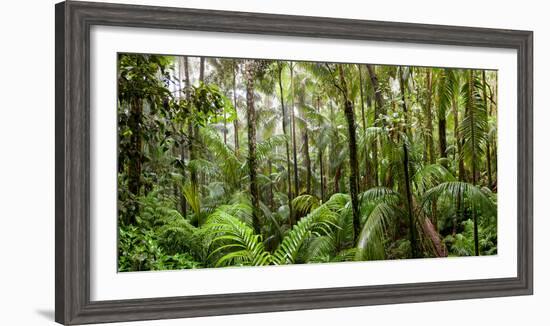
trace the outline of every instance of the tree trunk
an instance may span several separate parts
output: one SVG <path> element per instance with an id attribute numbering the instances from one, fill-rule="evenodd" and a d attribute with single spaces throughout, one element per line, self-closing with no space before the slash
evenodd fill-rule
<path id="1" fill-rule="evenodd" d="M 142 128 L 143 118 L 142 114 L 143 108 L 143 101 L 139 98 L 135 97 L 131 99 L 129 122 L 129 127 L 132 132 L 130 139 L 131 147 L 129 158 L 128 171 L 128 189 L 135 197 L 140 196 L 142 165 Z M 130 224 L 134 224 L 136 220 L 136 216 L 138 213 L 138 205 L 135 201 L 133 212 L 130 214 L 127 222 Z"/>
<path id="2" fill-rule="evenodd" d="M 407 212 L 409 223 L 409 234 L 411 245 L 411 254 L 413 258 L 419 257 L 418 256 L 416 238 L 416 230 L 414 218 L 413 213 L 413 205 L 410 178 L 409 168 L 410 166 L 408 149 L 406 145 L 404 138 L 402 141 L 403 157 L 404 180 L 405 186 L 405 192 L 407 203 Z M 404 82 L 402 74 L 401 67 L 399 70 L 399 78 L 402 101 L 402 107 L 405 118 L 405 133 L 410 141 L 411 137 L 410 130 L 408 126 L 408 111 L 405 99 L 405 91 Z"/>
<path id="3" fill-rule="evenodd" d="M 223 115 L 223 139 L 224 145 L 228 146 L 227 145 L 227 118 L 226 113 L 224 108 Z"/>
<path id="4" fill-rule="evenodd" d="M 335 168 L 334 183 L 334 193 L 339 193 L 340 191 L 339 187 L 341 175 L 341 167 L 340 165 Z"/>
<path id="5" fill-rule="evenodd" d="M 411 131 L 409 122 L 410 120 L 407 104 L 405 90 L 405 84 L 404 77 L 402 71 L 403 67 L 399 67 L 398 70 L 398 74 L 402 104 L 403 111 L 405 124 L 405 132 L 409 138 L 409 140 L 412 139 Z"/>
<path id="6" fill-rule="evenodd" d="M 403 160 L 405 188 L 406 193 L 407 205 L 407 210 L 409 222 L 409 233 L 411 245 L 411 253 L 413 258 L 417 257 L 416 230 L 415 226 L 413 213 L 412 208 L 413 203 L 411 190 L 409 170 L 409 161 L 408 150 L 405 143 L 403 143 Z"/>
<path id="7" fill-rule="evenodd" d="M 323 154 L 323 150 L 320 148 L 318 148 L 319 169 L 320 169 L 320 188 L 321 201 L 324 202 L 325 200 L 325 190 L 324 173 Z M 320 114 L 320 98 L 321 97 L 317 96 L 316 107 L 318 113 Z M 319 124 L 318 127 L 320 128 L 321 127 L 321 123 L 319 120 Z"/>
<path id="8" fill-rule="evenodd" d="M 492 177 L 491 155 L 491 152 L 490 143 L 487 139 L 486 146 L 486 152 L 487 170 L 488 182 L 488 186 L 491 190 L 493 184 Z M 487 95 L 486 90 L 487 86 L 486 75 L 485 70 L 482 71 L 483 85 L 483 94 L 484 106 L 488 117 L 489 113 L 489 109 L 487 99 Z"/>
<path id="9" fill-rule="evenodd" d="M 426 71 L 427 94 L 425 111 L 426 113 L 426 126 L 427 132 L 425 141 L 427 145 L 427 150 L 428 156 L 427 160 L 429 164 L 435 164 L 435 154 L 433 136 L 433 126 L 432 119 L 433 121 L 432 106 L 433 82 L 433 77 L 431 72 L 431 68 L 427 68 Z M 431 221 L 436 231 L 438 231 L 437 204 L 438 201 L 432 200 L 431 205 Z"/>
<path id="10" fill-rule="evenodd" d="M 463 143 L 459 128 L 460 121 L 459 118 L 459 112 L 457 100 L 453 96 L 452 105 L 454 124 L 454 134 L 456 143 L 458 160 L 459 161 L 458 176 L 459 181 L 465 181 L 465 169 L 463 155 L 462 156 L 463 148 Z M 456 155 L 455 158 L 456 160 Z"/>
<path id="11" fill-rule="evenodd" d="M 347 86 L 343 70 L 342 65 L 338 65 L 338 69 L 340 80 L 341 90 L 343 94 L 344 106 L 344 112 L 348 126 L 349 140 L 349 156 L 350 170 L 349 183 L 353 217 L 354 241 L 358 238 L 360 232 L 361 224 L 359 213 L 358 188 L 358 180 L 359 174 L 357 154 L 357 150 L 356 129 L 354 112 L 353 103 L 349 100 Z"/>
<path id="12" fill-rule="evenodd" d="M 473 105 L 474 105 L 473 92 L 474 83 L 473 78 L 473 70 L 469 70 L 468 79 L 468 112 L 470 115 L 470 121 L 471 135 L 472 139 L 470 140 L 472 148 L 472 184 L 475 186 L 477 183 L 477 161 L 475 144 L 476 142 L 474 128 L 475 123 L 474 118 L 475 115 Z M 475 203 L 472 203 L 472 214 L 474 225 L 474 245 L 475 255 L 479 257 L 479 250 L 478 227 L 478 220 L 476 212 L 476 207 Z"/>
<path id="13" fill-rule="evenodd" d="M 234 65 L 232 70 L 233 76 L 233 103 L 235 111 L 235 118 L 233 122 L 234 128 L 234 146 L 235 154 L 238 158 L 239 154 L 239 142 L 238 109 L 237 100 L 236 87 L 236 71 L 238 68 L 236 61 L 234 59 L 233 64 Z"/>
<path id="14" fill-rule="evenodd" d="M 205 63 L 205 59 L 204 57 L 200 57 L 200 63 L 199 76 L 199 80 L 200 82 L 204 82 Z"/>
<path id="15" fill-rule="evenodd" d="M 304 131 L 303 138 L 304 144 L 303 151 L 306 167 L 307 174 L 306 175 L 306 192 L 311 195 L 311 182 L 312 176 L 311 163 L 311 159 L 309 153 L 309 137 L 307 127 L 307 125 Z"/>
<path id="16" fill-rule="evenodd" d="M 129 127 L 132 132 L 131 137 L 131 155 L 129 161 L 129 189 L 131 193 L 137 196 L 139 195 L 141 183 L 142 146 L 142 136 L 141 138 L 142 130 L 142 117 L 143 103 L 141 99 L 137 98 L 133 98 L 131 102 L 129 121 Z"/>
<path id="17" fill-rule="evenodd" d="M 188 146 L 189 156 L 189 160 L 192 161 L 196 159 L 195 145 L 195 141 L 194 129 L 192 121 L 188 121 L 188 134 L 189 142 Z M 188 90 L 191 88 L 191 82 L 189 76 L 189 68 L 188 57 L 184 57 L 184 71 L 186 83 Z M 198 183 L 196 171 L 192 168 L 190 168 L 190 177 L 191 184 L 194 188 Z M 191 111 L 192 113 L 194 109 L 192 107 Z M 188 91 L 186 94 L 189 94 Z M 189 101 L 188 95 L 187 96 Z"/>
<path id="18" fill-rule="evenodd" d="M 356 240 L 359 235 L 360 231 L 359 203 L 358 200 L 358 177 L 359 173 L 358 169 L 357 148 L 355 121 L 352 102 L 350 100 L 346 100 L 345 105 L 345 113 L 348 126 L 349 137 L 350 165 L 350 175 L 349 179 L 350 185 L 350 194 L 352 202 L 354 232 L 354 239 Z"/>
<path id="19" fill-rule="evenodd" d="M 330 179 L 332 178 L 334 183 L 334 193 L 338 193 L 339 187 L 336 181 L 340 178 L 337 172 L 337 166 L 331 165 L 330 156 L 331 153 L 336 153 L 337 149 L 336 143 L 337 145 L 338 132 L 333 127 L 332 132 L 331 139 L 329 147 L 329 160 L 327 178 Z M 333 102 L 329 97 L 329 100 L 330 120 L 333 121 L 335 120 L 335 116 Z M 331 177 L 331 172 L 335 172 Z"/>
<path id="20" fill-rule="evenodd" d="M 427 87 L 426 112 L 426 130 L 427 128 L 426 140 L 428 156 L 428 161 L 431 165 L 435 163 L 435 158 L 433 136 L 433 126 L 432 119 L 433 121 L 432 108 L 432 80 L 431 67 L 426 70 Z"/>
<path id="21" fill-rule="evenodd" d="M 269 202 L 270 208 L 273 212 L 275 210 L 274 195 L 272 175 L 272 163 L 270 158 L 268 158 L 267 162 L 268 168 L 269 188 Z"/>
<path id="22" fill-rule="evenodd" d="M 182 80 L 187 77 L 184 71 L 184 61 L 183 57 L 178 57 L 178 66 L 179 88 L 179 93 L 180 101 L 185 97 L 187 97 L 188 92 L 184 92 L 184 86 Z M 185 155 L 184 137 L 182 136 L 180 144 L 180 156 L 182 175 L 182 185 L 184 185 L 186 177 Z M 183 193 L 179 187 L 177 187 L 177 192 L 179 200 L 181 213 L 185 217 L 187 217 L 187 201 Z M 182 132 L 185 125 L 183 122 L 178 131 Z M 185 82 L 188 87 L 188 81 L 186 78 Z"/>
<path id="23" fill-rule="evenodd" d="M 368 64 L 367 67 L 373 88 L 375 96 L 375 101 L 380 114 L 386 114 L 386 113 L 384 109 L 384 101 L 382 95 L 382 91 L 379 84 L 378 78 L 375 71 L 375 67 L 372 65 Z"/>
<path id="24" fill-rule="evenodd" d="M 204 84 L 205 63 L 205 59 L 204 57 L 200 57 L 199 74 L 199 80 L 200 84 Z M 197 147 L 201 141 L 200 134 L 199 125 L 195 123 L 193 132 L 195 143 L 194 147 Z M 201 183 L 205 185 L 205 176 L 203 172 L 201 175 Z M 202 189 L 198 188 L 197 189 L 197 194 L 200 195 L 200 190 Z M 196 184 L 197 188 L 199 184 L 198 180 Z M 195 154 L 197 157 L 197 152 L 195 148 Z"/>
<path id="25" fill-rule="evenodd" d="M 245 64 L 246 84 L 247 114 L 248 138 L 248 160 L 250 184 L 250 191 L 253 211 L 252 216 L 253 227 L 256 234 L 261 234 L 261 227 L 259 217 L 259 194 L 257 180 L 256 144 L 256 117 L 254 105 L 254 61 L 248 59 Z"/>
<path id="26" fill-rule="evenodd" d="M 361 112 L 363 131 L 363 135 L 366 139 L 366 130 L 367 126 L 365 112 L 364 86 L 361 65 L 358 64 L 357 67 L 358 67 L 360 95 Z M 373 179 L 372 175 L 372 171 L 371 165 L 369 159 L 369 154 L 367 142 L 365 141 L 364 151 L 365 161 L 365 174 L 363 184 L 363 188 L 371 188 L 373 185 L 372 179 Z"/>
<path id="27" fill-rule="evenodd" d="M 291 116 L 291 125 L 292 137 L 293 153 L 294 177 L 295 195 L 297 196 L 300 194 L 299 189 L 299 185 L 297 153 L 296 134 L 296 128 L 294 108 L 295 103 L 294 102 L 294 87 L 293 70 L 293 66 L 291 62 L 290 66 L 291 98 L 290 114 Z"/>
<path id="28" fill-rule="evenodd" d="M 288 138 L 287 131 L 287 115 L 284 102 L 284 93 L 282 83 L 282 73 L 283 67 L 279 62 L 278 67 L 278 78 L 280 94 L 280 98 L 282 113 L 282 127 L 285 138 L 286 161 L 287 165 L 287 191 L 289 211 L 289 223 L 292 227 L 295 223 L 293 215 L 292 200 L 293 200 L 291 178 L 291 170 L 290 151 Z"/>
<path id="29" fill-rule="evenodd" d="M 374 92 L 375 105 L 374 108 L 374 125 L 377 127 L 381 127 L 378 119 L 383 110 L 383 100 L 377 76 L 375 72 L 375 67 L 371 65 L 367 65 L 367 68 L 371 82 L 372 88 Z M 374 183 L 377 188 L 380 184 L 379 180 L 378 165 L 378 154 L 380 147 L 378 142 L 378 138 L 376 138 L 371 145 L 373 149 L 372 153 L 373 155 L 372 162 L 374 179 Z"/>
<path id="30" fill-rule="evenodd" d="M 491 167 L 494 171 L 495 175 L 498 175 L 498 160 L 497 141 L 497 137 L 494 137 L 493 142 L 492 140 L 493 148 L 493 158 L 494 166 Z M 492 93 L 491 97 L 495 97 L 491 99 L 490 109 L 490 113 L 491 115 L 493 111 L 493 107 L 496 111 L 498 98 L 497 92 L 498 94 L 498 87 L 495 86 L 494 91 L 490 92 Z M 494 180 L 492 186 L 491 184 L 491 189 L 496 192 L 497 190 L 498 185 L 497 184 L 497 180 Z"/>
<path id="31" fill-rule="evenodd" d="M 444 114 L 443 116 L 439 117 L 438 120 L 438 130 L 439 146 L 440 158 L 442 158 L 442 165 L 446 168 L 448 167 L 447 160 L 447 155 L 446 150 L 447 152 L 446 130 L 446 118 Z"/>
<path id="32" fill-rule="evenodd" d="M 303 145 L 302 150 L 305 164 L 306 168 L 306 194 L 312 194 L 312 166 L 311 159 L 309 151 L 309 129 L 308 122 L 306 118 L 301 110 L 299 110 L 300 116 L 304 123 L 304 128 L 302 131 L 302 137 Z M 313 106 L 314 99 L 313 95 L 311 100 Z M 305 98 L 302 102 L 305 103 Z"/>

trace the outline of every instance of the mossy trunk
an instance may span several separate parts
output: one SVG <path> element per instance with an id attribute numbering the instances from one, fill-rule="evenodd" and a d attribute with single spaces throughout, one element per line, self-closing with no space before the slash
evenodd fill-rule
<path id="1" fill-rule="evenodd" d="M 344 112 L 348 127 L 348 136 L 350 173 L 349 180 L 349 185 L 352 208 L 354 235 L 354 242 L 360 234 L 361 224 L 359 213 L 358 187 L 359 175 L 357 152 L 357 148 L 356 127 L 353 103 L 348 99 L 348 90 L 342 66 L 338 66 L 341 90 L 343 94 L 344 106 Z"/>

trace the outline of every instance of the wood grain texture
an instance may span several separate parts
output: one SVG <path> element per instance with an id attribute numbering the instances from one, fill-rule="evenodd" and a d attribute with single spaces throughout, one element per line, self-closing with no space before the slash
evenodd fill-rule
<path id="1" fill-rule="evenodd" d="M 56 116 L 55 121 L 56 153 L 55 184 L 56 227 L 55 320 L 63 324 L 75 324 L 139 320 L 327 308 L 396 303 L 447 300 L 532 294 L 533 290 L 533 204 L 533 128 L 532 124 L 533 78 L 533 34 L 529 31 L 506 30 L 312 17 L 278 15 L 236 12 L 79 2 L 68 1 L 56 5 L 56 70 Z M 164 298 L 90 302 L 89 238 L 90 206 L 90 164 L 89 47 L 90 29 L 91 25 L 99 25 L 241 33 L 415 43 L 506 48 L 516 49 L 518 54 L 518 190 L 517 194 L 518 204 L 518 276 L 513 278 L 317 289 Z"/>

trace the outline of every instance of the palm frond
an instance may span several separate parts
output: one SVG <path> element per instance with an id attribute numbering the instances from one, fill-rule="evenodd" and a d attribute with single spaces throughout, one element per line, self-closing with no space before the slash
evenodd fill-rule
<path id="1" fill-rule="evenodd" d="M 319 207 L 320 203 L 320 199 L 313 195 L 305 194 L 306 195 L 302 195 L 295 197 L 292 201 L 292 206 L 295 210 L 301 214 L 307 214 L 318 207 Z"/>
<path id="2" fill-rule="evenodd" d="M 454 181 L 452 182 L 445 182 L 434 187 L 426 191 L 423 198 L 423 205 L 426 205 L 428 201 L 436 200 L 441 196 L 447 196 L 451 198 L 462 198 L 463 202 L 466 198 L 469 202 L 471 207 L 478 208 L 486 212 L 492 216 L 496 216 L 496 204 L 480 188 L 469 183 Z"/>
<path id="3" fill-rule="evenodd" d="M 225 207 L 221 209 L 218 209 L 212 214 L 209 217 L 203 228 L 211 237 L 210 250 L 208 258 L 211 259 L 215 267 L 240 265 L 243 266 L 254 266 L 269 265 L 271 261 L 271 256 L 264 248 L 261 235 L 255 235 L 253 229 L 238 218 L 227 212 L 232 210 Z M 235 208 L 234 212 L 240 211 L 240 208 Z"/>
<path id="4" fill-rule="evenodd" d="M 306 216 L 299 220 L 287 234 L 273 255 L 275 264 L 291 264 L 295 262 L 302 247 L 310 237 L 319 236 L 327 236 L 331 234 L 336 225 L 338 218 L 338 214 L 330 209 L 329 201 L 315 209 Z"/>

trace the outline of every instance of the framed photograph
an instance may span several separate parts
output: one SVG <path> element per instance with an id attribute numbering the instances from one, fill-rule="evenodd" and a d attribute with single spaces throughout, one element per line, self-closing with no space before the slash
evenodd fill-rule
<path id="1" fill-rule="evenodd" d="M 56 321 L 63 324 L 76 324 L 341 307 L 533 294 L 532 204 L 533 193 L 532 146 L 533 32 L 524 31 L 128 5 L 68 1 L 56 4 Z"/>

